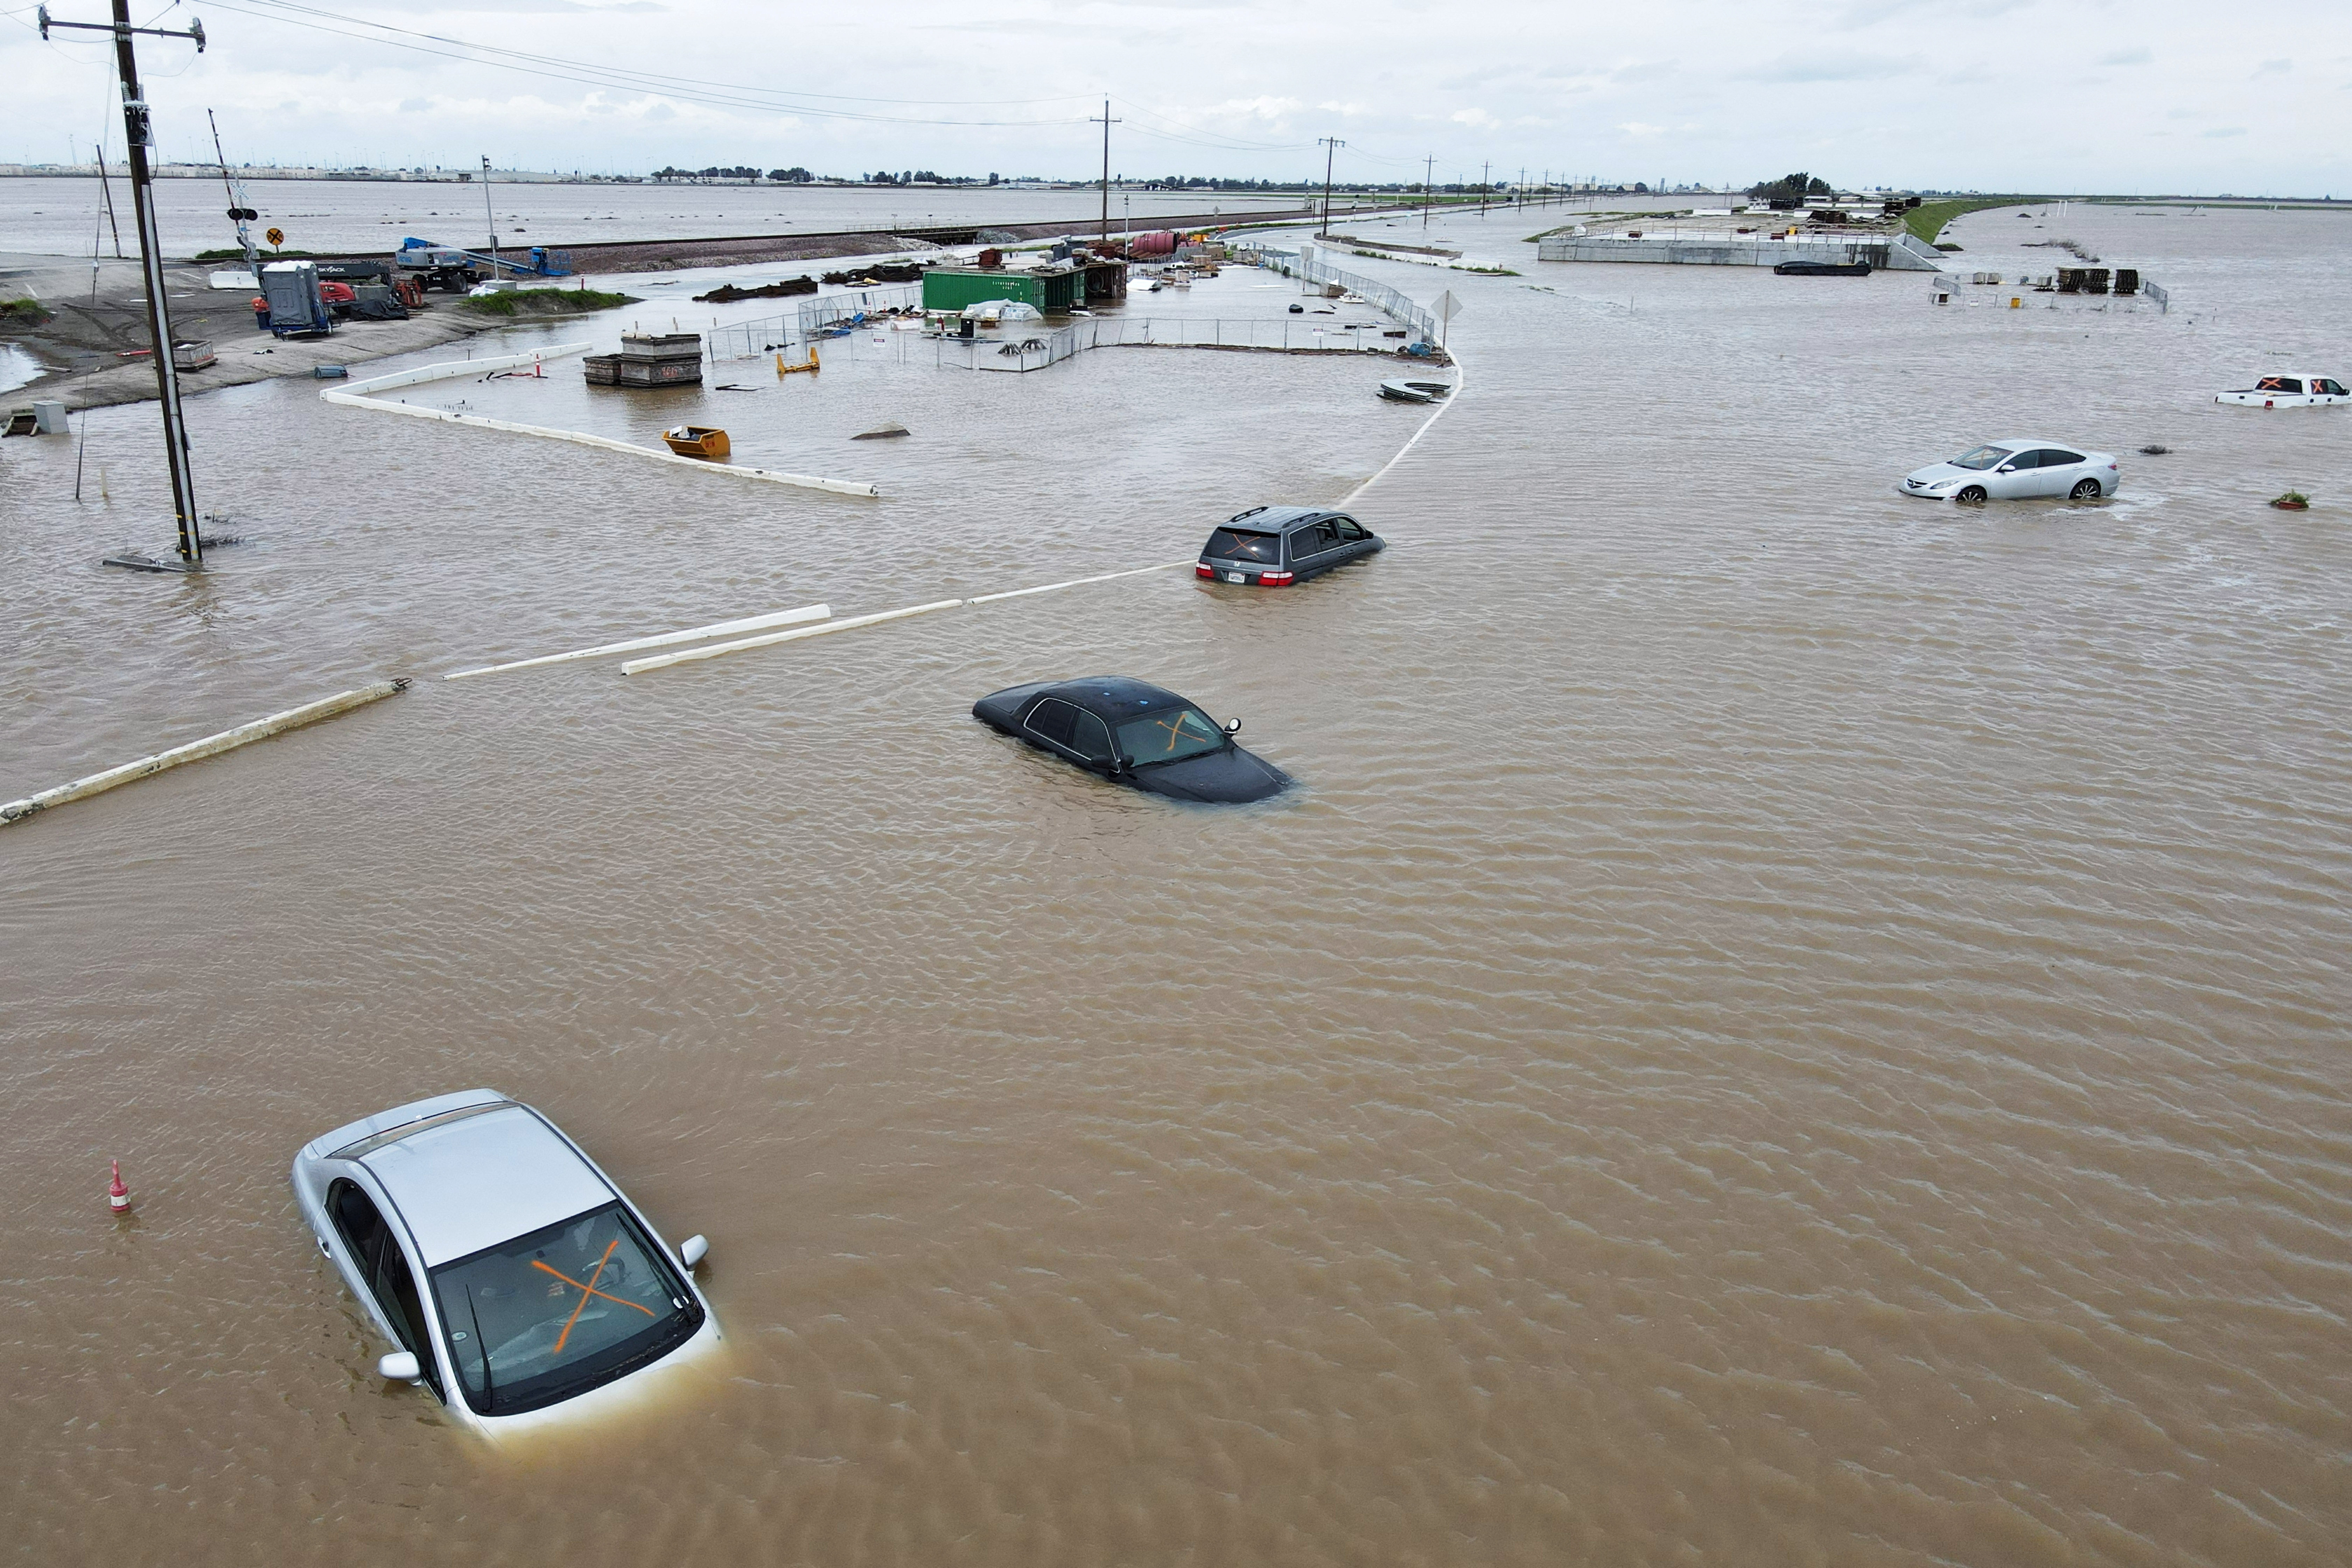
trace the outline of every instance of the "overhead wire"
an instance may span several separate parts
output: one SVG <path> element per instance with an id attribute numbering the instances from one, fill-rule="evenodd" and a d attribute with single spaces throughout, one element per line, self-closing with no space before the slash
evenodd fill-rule
<path id="1" fill-rule="evenodd" d="M 207 0 L 210 5 L 275 23 L 523 74 L 625 92 L 652 93 L 683 101 L 802 117 L 882 123 L 1012 128 L 1082 123 L 1083 117 L 997 120 L 879 114 L 825 108 L 796 100 L 797 97 L 755 88 L 714 89 L 679 85 L 691 79 L 670 78 L 478 45 L 321 12 L 317 15 L 403 37 L 380 37 L 224 0 Z M 282 0 L 256 0 L 264 6 L 282 4 Z M 1072 101 L 1068 100 L 1036 100 L 1040 102 Z M 502 55 L 508 59 L 483 58 Z"/>
<path id="2" fill-rule="evenodd" d="M 476 51 L 649 80 L 771 95 L 785 99 L 811 99 L 829 101 L 892 103 L 900 105 L 943 104 L 958 107 L 978 107 L 1091 100 L 1096 94 L 1068 94 L 1040 98 L 974 100 L 904 99 L 801 91 L 782 92 L 751 84 L 632 70 L 488 45 L 401 27 L 300 4 L 296 0 L 249 0 L 272 10 L 296 12 L 472 49 Z"/>

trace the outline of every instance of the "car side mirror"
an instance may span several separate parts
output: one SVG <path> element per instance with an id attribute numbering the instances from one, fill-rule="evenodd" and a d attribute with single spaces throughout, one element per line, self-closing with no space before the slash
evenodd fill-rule
<path id="1" fill-rule="evenodd" d="M 1225 734 L 1231 736 L 1239 733 L 1242 728 L 1242 721 L 1237 718 L 1225 720 L 1223 727 Z"/>
<path id="2" fill-rule="evenodd" d="M 389 1382 L 416 1382 L 421 1379 L 422 1371 L 418 1357 L 413 1352 L 404 1351 L 387 1354 L 380 1358 L 376 1369 L 380 1377 Z"/>
<path id="3" fill-rule="evenodd" d="M 2000 474 L 2009 474 L 2016 471 L 2014 465 L 2005 464 L 1998 468 L 1997 472 Z"/>
<path id="4" fill-rule="evenodd" d="M 708 1255 L 709 1244 L 706 1237 L 698 1234 L 687 1239 L 679 1247 L 679 1257 L 685 1267 L 689 1269 L 695 1268 Z"/>

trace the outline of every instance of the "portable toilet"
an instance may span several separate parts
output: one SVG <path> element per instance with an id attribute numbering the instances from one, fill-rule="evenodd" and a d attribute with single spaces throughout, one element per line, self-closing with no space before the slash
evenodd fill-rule
<path id="1" fill-rule="evenodd" d="M 331 320 L 320 290 L 316 267 L 310 261 L 288 261 L 267 264 L 261 268 L 260 281 L 268 307 L 270 331 L 278 337 L 331 332 Z"/>

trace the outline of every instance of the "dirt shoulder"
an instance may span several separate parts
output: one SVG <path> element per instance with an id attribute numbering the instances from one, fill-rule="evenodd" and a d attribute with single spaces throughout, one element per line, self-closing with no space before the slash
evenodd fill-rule
<path id="1" fill-rule="evenodd" d="M 0 323 L 0 341 L 16 344 L 51 371 L 5 396 L 9 406 L 56 397 L 76 409 L 153 399 L 159 395 L 152 356 L 132 352 L 150 347 L 139 264 L 105 260 L 93 272 L 89 262 L 44 257 L 0 255 L 0 300 L 33 299 L 48 316 L 45 321 L 19 313 Z M 217 290 L 208 288 L 209 268 L 172 266 L 165 272 L 174 338 L 210 342 L 218 360 L 213 366 L 180 374 L 183 395 L 274 377 L 309 376 L 315 365 L 354 363 L 433 346 L 509 324 L 457 309 L 455 300 L 440 302 L 405 321 L 340 321 L 332 336 L 317 340 L 276 340 L 255 325 L 250 289 Z"/>

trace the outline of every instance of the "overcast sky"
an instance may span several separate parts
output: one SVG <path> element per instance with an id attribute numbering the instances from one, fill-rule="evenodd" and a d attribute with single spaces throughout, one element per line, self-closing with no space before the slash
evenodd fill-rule
<path id="1" fill-rule="evenodd" d="M 1112 165 L 1125 175 L 1321 176 L 1324 136 L 1340 137 L 1339 176 L 1381 182 L 1417 179 L 1430 153 L 1441 182 L 1520 174 L 1746 184 L 1801 167 L 1840 184 L 1998 190 L 2352 195 L 2352 0 L 1653 0 L 1611 6 L 1426 0 L 1010 0 L 795 6 L 665 0 L 406 0 L 396 5 L 133 0 L 133 19 L 173 27 L 202 16 L 210 49 L 149 38 L 140 47 L 165 154 L 210 158 L 203 110 L 215 109 L 231 156 L 259 162 L 517 167 L 641 174 L 668 164 L 1090 176 L 1099 168 L 1101 98 L 1113 98 Z M 31 5 L 0 1 L 0 161 L 62 162 L 108 125 L 121 153 L 107 45 L 37 38 Z M 403 48 L 360 18 L 542 58 L 499 64 L 411 34 Z M 108 0 L 51 0 L 56 16 L 102 20 Z"/>

